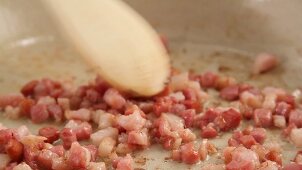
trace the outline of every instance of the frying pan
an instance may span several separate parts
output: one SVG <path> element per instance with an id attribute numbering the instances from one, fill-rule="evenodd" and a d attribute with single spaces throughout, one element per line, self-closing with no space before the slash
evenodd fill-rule
<path id="1" fill-rule="evenodd" d="M 147 19 L 160 34 L 168 38 L 173 66 L 182 70 L 190 69 L 199 72 L 209 70 L 232 76 L 241 81 L 246 81 L 259 87 L 268 86 L 276 86 L 292 90 L 301 86 L 302 74 L 302 0 L 296 0 L 185 0 L 125 0 L 129 4 Z M 30 80 L 45 77 L 60 79 L 72 79 L 77 84 L 82 84 L 92 80 L 95 74 L 69 45 L 63 40 L 39 0 L 1 0 L 0 9 L 0 94 L 16 93 L 24 83 Z M 207 160 L 196 165 L 190 166 L 168 160 L 169 152 L 164 150 L 159 146 L 152 146 L 151 149 L 135 153 L 134 156 L 137 168 L 150 169 L 199 169 L 206 163 L 212 162 L 217 163 L 222 162 L 219 154 L 212 156 Z M 278 68 L 266 74 L 254 77 L 249 74 L 253 58 L 256 54 L 264 51 L 273 53 L 279 56 L 281 64 Z M 282 146 L 285 164 L 292 159 L 297 149 L 280 139 L 279 130 L 270 130 L 267 142 L 279 140 Z M 14 121 L 1 117 L 0 122 L 9 127 L 14 127 L 25 123 L 34 132 L 45 124 L 33 125 L 29 120 L 22 120 Z M 230 135 L 226 133 L 216 139 L 212 140 L 220 150 L 225 146 Z"/>

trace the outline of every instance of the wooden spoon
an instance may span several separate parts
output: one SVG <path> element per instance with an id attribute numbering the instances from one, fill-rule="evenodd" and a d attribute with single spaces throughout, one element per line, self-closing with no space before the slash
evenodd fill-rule
<path id="1" fill-rule="evenodd" d="M 43 0 L 43 1 L 59 24 L 63 31 L 79 51 L 104 79 L 120 90 L 131 92 L 137 95 L 146 96 L 154 95 L 162 90 L 170 72 L 169 57 L 160 40 L 156 33 L 146 21 L 126 4 L 119 0 Z"/>

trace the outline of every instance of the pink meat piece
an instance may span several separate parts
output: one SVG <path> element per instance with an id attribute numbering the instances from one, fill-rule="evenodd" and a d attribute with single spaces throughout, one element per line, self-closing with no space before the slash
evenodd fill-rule
<path id="1" fill-rule="evenodd" d="M 117 165 L 116 170 L 133 170 L 133 159 L 128 153 L 125 157 L 121 158 L 117 161 Z"/>
<path id="2" fill-rule="evenodd" d="M 254 112 L 254 122 L 256 126 L 261 127 L 269 127 L 271 126 L 273 122 L 272 121 L 272 112 L 268 109 L 260 108 L 262 109 L 256 109 Z"/>
<path id="3" fill-rule="evenodd" d="M 47 105 L 41 104 L 36 104 L 38 105 L 34 105 L 31 109 L 30 113 L 31 119 L 34 123 L 41 123 L 45 121 L 49 118 L 49 113 L 47 107 Z"/>
<path id="4" fill-rule="evenodd" d="M 0 108 L 2 108 L 2 109 L 6 107 L 6 106 L 10 106 L 14 107 L 18 106 L 20 102 L 23 102 L 21 101 L 25 98 L 22 95 L 18 94 L 9 94 L 7 95 L 1 95 L 0 98 Z"/>
<path id="5" fill-rule="evenodd" d="M 278 61 L 277 57 L 275 55 L 267 53 L 262 53 L 257 55 L 255 60 L 254 63 L 252 73 L 254 74 L 258 74 L 266 72 L 270 70 L 271 70 L 277 66 L 279 62 Z"/>
<path id="6" fill-rule="evenodd" d="M 120 109 L 126 104 L 126 100 L 125 99 L 116 89 L 111 88 L 109 89 L 105 92 L 105 93 L 103 97 L 104 101 L 110 106 L 115 109 Z"/>
<path id="7" fill-rule="evenodd" d="M 302 110 L 296 109 L 297 110 L 292 110 L 289 115 L 289 124 L 295 124 L 298 128 L 302 127 Z"/>
<path id="8" fill-rule="evenodd" d="M 65 111 L 65 115 L 66 119 L 71 120 L 71 119 L 85 121 L 90 121 L 91 117 L 91 111 L 89 109 L 81 108 L 81 109 L 73 111 L 69 110 Z"/>
<path id="9" fill-rule="evenodd" d="M 220 97 L 223 99 L 230 101 L 237 100 L 239 97 L 239 85 L 233 85 L 226 87 L 221 90 L 220 93 Z"/>
<path id="10" fill-rule="evenodd" d="M 117 121 L 118 125 L 122 127 L 128 131 L 137 130 L 138 130 L 142 129 L 146 122 L 146 119 L 141 116 L 140 112 L 136 111 L 135 112 L 129 115 L 122 115 L 118 117 L 117 116 Z"/>

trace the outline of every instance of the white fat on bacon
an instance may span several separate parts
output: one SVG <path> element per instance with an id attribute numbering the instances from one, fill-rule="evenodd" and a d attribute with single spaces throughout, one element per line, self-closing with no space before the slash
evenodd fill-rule
<path id="1" fill-rule="evenodd" d="M 96 132 L 92 134 L 91 135 L 91 140 L 94 145 L 99 146 L 99 145 L 103 139 L 107 137 L 111 137 L 111 138 L 116 140 L 118 136 L 118 129 L 110 127 L 103 129 Z"/>
<path id="2" fill-rule="evenodd" d="M 12 170 L 32 170 L 32 168 L 30 166 L 23 162 L 24 163 L 21 163 L 14 167 Z"/>
<path id="3" fill-rule="evenodd" d="M 122 127 L 128 131 L 139 130 L 143 128 L 146 122 L 146 119 L 142 117 L 140 112 L 137 110 L 135 110 L 132 114 L 128 115 L 121 115 L 117 117 L 117 124 Z"/>

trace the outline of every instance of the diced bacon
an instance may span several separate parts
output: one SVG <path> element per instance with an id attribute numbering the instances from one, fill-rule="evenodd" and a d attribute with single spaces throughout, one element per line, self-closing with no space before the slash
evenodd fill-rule
<path id="1" fill-rule="evenodd" d="M 283 170 L 301 170 L 302 168 L 302 164 L 294 163 L 290 163 L 286 165 L 283 167 Z"/>
<path id="2" fill-rule="evenodd" d="M 294 162 L 300 164 L 302 164 L 302 151 L 300 151 L 302 150 L 298 151 L 294 159 Z"/>
<path id="3" fill-rule="evenodd" d="M 59 139 L 59 130 L 57 128 L 53 127 L 46 127 L 39 129 L 39 132 L 38 132 L 40 136 L 43 136 L 47 138 L 46 142 L 51 143 L 52 143 L 57 140 Z"/>
<path id="4" fill-rule="evenodd" d="M 55 121 L 58 122 L 62 121 L 63 117 L 63 111 L 61 107 L 62 106 L 60 106 L 57 104 L 51 104 L 47 106 L 47 109 L 49 113 L 50 117 L 54 118 Z"/>
<path id="5" fill-rule="evenodd" d="M 185 100 L 190 101 L 195 101 L 199 100 L 199 97 L 198 92 L 202 90 L 201 89 L 200 86 L 198 87 L 194 87 L 197 89 L 190 88 L 186 88 L 182 90 L 183 95 L 184 93 Z M 196 81 L 196 85 L 199 85 L 197 82 Z"/>
<path id="6" fill-rule="evenodd" d="M 207 150 L 209 154 L 212 154 L 217 153 L 217 149 L 215 145 L 213 143 L 209 142 L 207 142 L 206 145 Z"/>
<path id="7" fill-rule="evenodd" d="M 284 96 L 288 95 L 287 94 L 285 90 L 281 88 L 271 87 L 273 86 L 268 86 L 266 87 L 262 90 L 262 93 L 265 95 L 271 94 L 274 94 L 279 97 Z"/>
<path id="8" fill-rule="evenodd" d="M 163 98 L 158 98 L 154 104 L 153 107 L 153 112 L 154 112 L 156 116 L 160 116 L 163 113 L 169 112 L 174 104 L 175 104 L 172 100 L 171 98 L 161 97 Z"/>
<path id="9" fill-rule="evenodd" d="M 185 110 L 179 113 L 182 118 L 183 118 L 185 122 L 185 126 L 186 128 L 191 127 L 192 127 L 194 119 L 194 118 L 196 115 L 196 111 L 193 109 L 188 109 L 186 110 Z"/>
<path id="10" fill-rule="evenodd" d="M 266 142 L 264 145 L 265 148 L 269 151 L 275 151 L 273 152 L 281 153 L 282 152 L 282 148 L 279 142 L 277 141 L 269 141 L 271 142 Z"/>
<path id="11" fill-rule="evenodd" d="M 85 145 L 84 148 L 86 148 L 89 152 L 91 156 L 91 161 L 94 161 L 92 162 L 96 161 L 96 159 L 98 155 L 98 149 L 95 145 L 91 144 L 89 145 Z"/>
<path id="12" fill-rule="evenodd" d="M 288 118 L 292 108 L 291 105 L 290 105 L 285 102 L 278 102 L 276 107 L 275 110 L 275 114 L 278 115 L 285 116 L 283 117 Z"/>
<path id="13" fill-rule="evenodd" d="M 215 82 L 215 88 L 219 90 L 220 90 L 229 86 L 231 86 L 237 84 L 236 80 L 232 77 L 228 76 L 219 76 Z"/>
<path id="14" fill-rule="evenodd" d="M 222 131 L 227 131 L 231 129 L 236 128 L 238 127 L 241 121 L 241 114 L 237 111 L 231 108 L 232 109 L 225 110 L 227 111 L 222 112 L 220 116 L 223 121 L 224 122 L 220 122 L 218 126 L 219 126 Z"/>
<path id="15" fill-rule="evenodd" d="M 290 139 L 296 147 L 302 147 L 302 128 L 295 128 L 291 130 L 290 135 Z"/>
<path id="16" fill-rule="evenodd" d="M 113 125 L 115 121 L 115 116 L 112 114 L 101 111 L 99 111 L 99 115 L 100 113 L 99 118 L 97 124 L 98 124 L 98 128 L 101 129 L 102 129 L 113 126 Z"/>
<path id="17" fill-rule="evenodd" d="M 64 145 L 58 145 L 51 147 L 49 150 L 61 157 L 62 156 L 64 155 L 65 151 L 64 147 L 62 146 Z"/>
<path id="18" fill-rule="evenodd" d="M 128 154 L 127 153 L 126 157 L 124 157 L 118 160 L 116 168 L 116 170 L 133 170 L 133 161 L 132 157 Z"/>
<path id="19" fill-rule="evenodd" d="M 277 102 L 284 102 L 288 104 L 293 108 L 297 107 L 296 106 L 296 102 L 294 96 L 291 95 L 286 93 L 286 91 L 284 95 L 279 95 L 277 99 Z"/>
<path id="20" fill-rule="evenodd" d="M 23 153 L 23 144 L 18 141 L 14 139 L 10 139 L 5 147 L 5 150 L 8 155 L 12 161 L 17 162 L 18 162 L 22 159 Z"/>
<path id="21" fill-rule="evenodd" d="M 169 95 L 169 97 L 170 97 L 179 102 L 185 100 L 185 97 L 183 93 L 179 91 L 180 92 L 175 92 Z"/>
<path id="22" fill-rule="evenodd" d="M 285 128 L 286 126 L 286 120 L 284 116 L 278 115 L 274 115 L 273 118 L 273 122 L 275 127 L 281 128 Z"/>
<path id="23" fill-rule="evenodd" d="M 7 95 L 1 95 L 0 98 L 0 108 L 5 108 L 6 106 L 10 106 L 15 107 L 17 106 L 23 101 L 24 97 L 22 95 L 18 94 L 9 94 Z"/>
<path id="24" fill-rule="evenodd" d="M 89 164 L 91 157 L 90 152 L 85 148 L 81 146 L 80 145 L 79 143 L 75 142 L 73 143 L 72 143 L 71 147 L 68 154 L 67 153 L 67 157 L 66 161 L 69 166 L 73 169 L 85 169 Z"/>
<path id="25" fill-rule="evenodd" d="M 39 167 L 39 169 L 52 169 L 52 163 L 53 165 L 52 161 L 59 157 L 58 155 L 54 153 L 49 150 L 48 150 L 45 149 L 40 152 L 39 153 L 36 158 L 37 159 L 35 159 Z"/>
<path id="26" fill-rule="evenodd" d="M 27 148 L 32 149 L 39 149 L 43 148 L 45 143 L 43 142 L 47 139 L 45 137 L 33 135 L 29 135 L 24 137 L 23 138 L 20 142 L 23 144 L 25 149 Z"/>
<path id="27" fill-rule="evenodd" d="M 290 112 L 289 117 L 289 124 L 293 124 L 292 123 L 296 125 L 298 128 L 302 127 L 302 110 L 297 110 L 299 109 L 295 110 L 294 110 Z"/>
<path id="28" fill-rule="evenodd" d="M 217 111 L 219 110 L 213 108 L 209 108 L 204 114 L 201 118 L 200 125 L 199 124 L 200 128 L 202 128 L 208 124 L 209 123 L 214 121 L 216 117 L 218 117 L 220 115 L 220 111 Z"/>
<path id="29" fill-rule="evenodd" d="M 296 125 L 292 123 L 293 124 L 289 124 L 287 127 L 283 129 L 282 134 L 284 137 L 288 137 L 290 134 L 293 128 L 294 129 L 298 127 Z"/>
<path id="30" fill-rule="evenodd" d="M 34 90 L 35 86 L 40 82 L 37 80 L 33 80 L 29 82 L 24 85 L 21 89 L 21 93 L 25 96 L 29 96 L 33 94 L 34 92 Z"/>
<path id="31" fill-rule="evenodd" d="M 154 103 L 150 101 L 151 102 L 140 102 L 138 105 L 141 110 L 145 113 L 149 113 L 152 112 Z"/>
<path id="32" fill-rule="evenodd" d="M 48 105 L 57 103 L 56 102 L 56 101 L 53 97 L 47 96 L 42 96 L 44 97 L 40 97 L 37 102 L 37 104 Z"/>
<path id="33" fill-rule="evenodd" d="M 181 154 L 180 150 L 176 149 L 178 150 L 172 150 L 171 156 L 172 160 L 176 161 L 181 162 Z"/>
<path id="34" fill-rule="evenodd" d="M 275 162 L 271 161 L 268 160 L 268 161 L 263 162 L 258 169 L 259 170 L 279 170 L 280 167 Z"/>
<path id="35" fill-rule="evenodd" d="M 30 117 L 30 112 L 31 108 L 35 103 L 35 101 L 31 99 L 25 98 L 19 103 L 20 113 L 20 115 L 23 116 Z"/>
<path id="36" fill-rule="evenodd" d="M 6 154 L 4 154 L 0 153 L 0 169 L 4 169 L 8 164 L 11 160 L 9 156 Z"/>
<path id="37" fill-rule="evenodd" d="M 206 159 L 208 155 L 208 151 L 207 146 L 208 140 L 207 139 L 203 139 L 201 144 L 200 145 L 198 150 L 199 154 L 201 160 L 205 160 Z"/>
<path id="38" fill-rule="evenodd" d="M 72 129 L 75 134 L 76 134 L 77 140 L 82 140 L 89 139 L 92 132 L 92 128 L 91 124 L 90 124 L 87 122 L 83 122 L 71 120 L 65 125 L 65 128 L 68 128 Z"/>
<path id="39" fill-rule="evenodd" d="M 230 85 L 232 86 L 228 86 L 224 88 L 220 91 L 220 97 L 223 99 L 230 101 L 237 100 L 239 97 L 239 86 L 237 85 Z"/>
<path id="40" fill-rule="evenodd" d="M 200 82 L 201 86 L 204 87 L 208 88 L 213 87 L 215 86 L 216 82 L 216 81 L 218 78 L 219 77 L 215 74 L 211 72 L 205 72 L 205 73 L 201 75 Z"/>
<path id="41" fill-rule="evenodd" d="M 83 108 L 78 110 L 73 111 L 69 110 L 65 111 L 65 115 L 66 119 L 71 120 L 71 119 L 85 121 L 90 121 L 91 117 L 91 111 L 87 109 Z"/>
<path id="42" fill-rule="evenodd" d="M 75 129 L 78 127 L 79 124 L 80 123 L 74 120 L 69 120 L 65 125 L 64 127 L 66 128 Z"/>
<path id="43" fill-rule="evenodd" d="M 201 137 L 204 138 L 215 138 L 218 134 L 218 133 L 216 129 L 210 126 L 206 126 L 208 127 L 203 128 L 201 132 Z"/>
<path id="44" fill-rule="evenodd" d="M 66 162 L 64 157 L 55 157 L 52 161 L 52 169 L 57 170 L 70 170 L 70 166 L 68 166 Z"/>
<path id="45" fill-rule="evenodd" d="M 9 140 L 13 138 L 13 131 L 10 129 L 4 129 L 0 130 L 0 154 L 1 152 L 4 148 L 5 145 L 7 144 Z"/>
<path id="46" fill-rule="evenodd" d="M 146 119 L 142 117 L 139 111 L 135 111 L 135 112 L 129 115 L 122 115 L 118 117 L 117 116 L 117 121 L 118 125 L 122 127 L 128 131 L 137 130 L 138 130 L 142 129 L 146 122 Z"/>
<path id="47" fill-rule="evenodd" d="M 183 130 L 178 132 L 179 133 L 181 138 L 182 138 L 182 141 L 186 143 L 186 142 L 190 142 L 195 140 L 196 139 L 196 135 L 189 129 L 187 128 Z"/>
<path id="48" fill-rule="evenodd" d="M 262 109 L 256 109 L 254 112 L 254 122 L 256 126 L 263 127 L 270 127 L 272 124 L 272 112 L 268 109 L 260 108 Z"/>
<path id="49" fill-rule="evenodd" d="M 88 170 L 106 170 L 106 166 L 104 162 L 90 162 L 89 165 Z"/>
<path id="50" fill-rule="evenodd" d="M 70 110 L 70 99 L 66 98 L 58 98 L 57 101 L 58 105 L 64 110 Z"/>
<path id="51" fill-rule="evenodd" d="M 297 89 L 292 92 L 292 96 L 294 97 L 296 103 L 301 103 L 302 101 L 302 94 L 301 89 Z"/>
<path id="52" fill-rule="evenodd" d="M 115 109 L 121 109 L 126 103 L 126 101 L 124 97 L 116 90 L 112 88 L 111 88 L 109 89 L 105 92 L 105 93 L 103 97 L 104 101 L 110 106 Z"/>
<path id="53" fill-rule="evenodd" d="M 282 160 L 281 153 L 280 153 L 276 151 L 272 151 L 274 150 L 270 151 L 265 155 L 266 160 L 274 161 L 275 162 L 280 165 L 282 165 Z"/>
<path id="54" fill-rule="evenodd" d="M 223 156 L 225 164 L 227 164 L 231 162 L 232 160 L 232 153 L 235 149 L 235 147 L 227 147 L 223 149 Z"/>
<path id="55" fill-rule="evenodd" d="M 179 117 L 175 115 L 166 113 L 168 114 L 162 114 L 162 116 L 160 118 L 161 122 L 160 120 L 159 130 L 162 135 L 169 135 L 170 132 L 173 131 L 183 130 L 184 128 L 184 120 Z"/>
<path id="56" fill-rule="evenodd" d="M 12 169 L 14 170 L 32 170 L 32 168 L 28 165 L 25 163 L 23 162 L 19 164 Z"/>
<path id="57" fill-rule="evenodd" d="M 63 142 L 63 145 L 65 149 L 69 149 L 71 145 L 73 142 L 77 141 L 77 138 L 75 133 L 72 129 L 68 128 L 63 128 L 65 129 L 62 129 L 60 133 L 60 137 Z"/>
<path id="58" fill-rule="evenodd" d="M 189 80 L 189 76 L 188 72 L 185 72 L 177 75 L 173 75 L 171 78 L 170 85 L 173 91 L 177 91 L 185 89 L 187 87 Z"/>
<path id="59" fill-rule="evenodd" d="M 131 145 L 126 143 L 121 143 L 117 145 L 116 149 L 116 153 L 121 154 L 127 154 L 132 152 L 136 149 L 135 145 Z"/>
<path id="60" fill-rule="evenodd" d="M 116 140 L 110 137 L 105 137 L 100 143 L 100 145 L 98 147 L 98 155 L 101 157 L 107 157 L 113 152 L 114 148 L 116 145 Z"/>
<path id="61" fill-rule="evenodd" d="M 277 95 L 272 93 L 270 93 L 266 95 L 265 96 L 262 106 L 264 108 L 272 110 L 276 107 L 276 103 Z"/>
<path id="62" fill-rule="evenodd" d="M 225 170 L 225 165 L 223 164 L 208 164 L 204 165 L 201 169 L 202 170 Z"/>
<path id="63" fill-rule="evenodd" d="M 150 144 L 148 134 L 148 130 L 145 128 L 139 131 L 130 131 L 128 135 L 128 143 L 130 144 L 134 144 L 144 146 L 148 146 Z"/>
<path id="64" fill-rule="evenodd" d="M 237 130 L 233 132 L 232 138 L 236 139 L 240 139 L 243 135 L 244 134 L 240 131 Z"/>
<path id="65" fill-rule="evenodd" d="M 92 89 L 88 89 L 86 92 L 85 100 L 86 98 L 89 102 L 94 103 L 98 103 L 96 102 L 100 101 L 101 97 L 100 95 L 96 90 Z"/>
<path id="66" fill-rule="evenodd" d="M 253 136 L 249 135 L 245 135 L 241 137 L 240 136 L 240 140 L 239 138 L 241 144 L 244 144 L 242 145 L 249 149 L 254 145 L 257 143 Z"/>
<path id="67" fill-rule="evenodd" d="M 249 125 L 243 129 L 242 132 L 243 135 L 250 135 L 251 133 L 254 129 L 255 128 L 251 125 Z"/>
<path id="68" fill-rule="evenodd" d="M 18 107 L 6 106 L 4 110 L 4 113 L 5 117 L 12 119 L 18 119 L 20 116 L 20 108 Z"/>
<path id="69" fill-rule="evenodd" d="M 226 170 L 236 170 L 240 169 L 249 170 L 254 170 L 260 163 L 259 164 L 259 159 L 257 154 L 251 150 L 247 149 L 243 147 L 238 147 L 231 153 L 232 155 L 232 161 L 226 165 Z"/>
<path id="70" fill-rule="evenodd" d="M 240 142 L 237 140 L 233 138 L 229 138 L 228 142 L 228 146 L 236 147 L 240 145 Z"/>
<path id="71" fill-rule="evenodd" d="M 170 109 L 169 112 L 174 113 L 178 115 L 179 115 L 186 110 L 186 106 L 184 104 L 176 103 L 177 104 L 173 104 Z"/>
<path id="72" fill-rule="evenodd" d="M 251 147 L 252 152 L 253 151 L 258 155 L 260 162 L 262 162 L 266 160 L 266 155 L 269 151 L 262 145 L 258 144 L 254 145 Z"/>
<path id="73" fill-rule="evenodd" d="M 15 129 L 14 133 L 14 137 L 18 140 L 20 141 L 26 136 L 30 135 L 30 132 L 28 128 L 26 127 L 28 126 L 22 125 L 21 126 L 16 129 Z"/>
<path id="74" fill-rule="evenodd" d="M 198 82 L 194 81 L 189 81 L 188 84 L 188 88 L 186 88 L 191 90 L 189 91 L 192 91 L 196 97 L 195 101 L 196 100 L 197 101 L 203 102 L 208 98 L 208 94 L 202 90 L 200 84 Z M 185 93 L 186 99 L 188 99 L 188 97 Z M 193 99 L 195 98 L 191 98 L 191 100 L 195 100 Z M 184 92 L 187 90 L 185 89 L 183 92 Z"/>
<path id="75" fill-rule="evenodd" d="M 257 95 L 252 93 L 249 91 L 245 91 L 240 94 L 240 101 L 244 104 L 253 108 L 258 108 L 262 106 L 262 100 L 263 100 L 261 95 Z"/>
<path id="76" fill-rule="evenodd" d="M 266 137 L 266 130 L 263 128 L 255 128 L 251 131 L 250 135 L 253 136 L 253 137 L 256 141 L 257 142 L 261 144 L 263 144 L 264 141 Z"/>
<path id="77" fill-rule="evenodd" d="M 89 139 L 91 134 L 92 134 L 92 128 L 91 124 L 90 124 L 87 122 L 81 122 L 78 127 L 74 129 L 74 131 L 76 134 L 78 140 L 82 140 Z"/>
<path id="78" fill-rule="evenodd" d="M 96 132 L 92 134 L 91 135 L 91 139 L 93 144 L 97 146 L 99 145 L 102 140 L 106 137 L 110 137 L 114 139 L 117 139 L 118 135 L 118 129 L 110 127 L 103 129 Z"/>
<path id="79" fill-rule="evenodd" d="M 49 118 L 49 113 L 47 109 L 47 106 L 42 104 L 39 104 L 32 106 L 30 113 L 31 120 L 35 123 L 41 123 L 45 121 Z"/>
<path id="80" fill-rule="evenodd" d="M 277 66 L 279 62 L 278 61 L 277 57 L 275 55 L 267 53 L 261 53 L 256 56 L 252 70 L 253 75 L 254 74 L 258 74 L 266 72 L 270 70 L 271 70 Z"/>
<path id="81" fill-rule="evenodd" d="M 180 147 L 181 153 L 181 158 L 182 162 L 186 163 L 187 164 L 193 164 L 197 163 L 200 159 L 199 153 L 198 152 L 194 150 L 193 145 L 193 143 L 191 142 L 186 144 L 185 144 Z"/>

